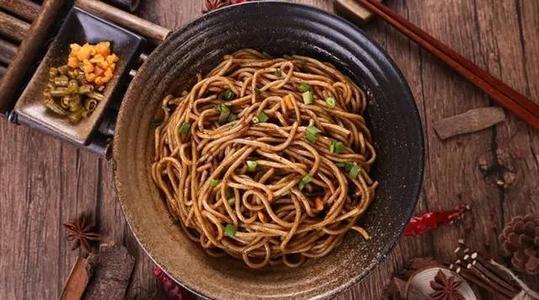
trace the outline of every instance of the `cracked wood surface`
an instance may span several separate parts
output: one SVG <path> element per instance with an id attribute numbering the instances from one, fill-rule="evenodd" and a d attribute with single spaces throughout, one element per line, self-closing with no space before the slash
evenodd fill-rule
<path id="1" fill-rule="evenodd" d="M 435 121 L 475 108 L 493 105 L 492 101 L 480 91 L 386 24 L 375 18 L 362 29 L 386 50 L 400 68 L 410 85 L 420 111 L 426 137 L 426 158 L 425 181 L 416 211 L 449 209 L 464 202 L 473 207 L 461 224 L 441 228 L 433 233 L 418 237 L 401 239 L 389 256 L 361 282 L 341 294 L 338 299 L 380 299 L 383 287 L 395 270 L 401 267 L 408 258 L 430 255 L 446 261 L 454 259 L 452 252 L 458 238 L 465 237 L 470 246 L 494 254 L 500 249 L 496 238 L 506 222 L 516 215 L 527 213 L 539 214 L 539 133 L 507 113 L 506 121 L 486 130 L 441 141 L 431 127 Z M 59 297 L 65 280 L 77 258 L 63 238 L 65 233 L 60 224 L 76 218 L 81 212 L 91 212 L 107 240 L 113 240 L 125 245 L 137 260 L 127 298 L 151 298 L 157 285 L 151 273 L 152 262 L 138 245 L 125 221 L 113 190 L 111 166 L 104 160 L 25 127 L 8 124 L 5 119 L 0 119 L 0 273 L 0 299 L 54 299 Z M 504 1 L 476 0 L 386 0 L 387 5 L 479 65 L 535 101 L 539 100 L 539 1 L 530 0 Z M 144 2 L 138 12 L 144 18 L 170 28 L 178 28 L 200 15 L 202 5 L 200 0 L 153 0 Z M 330 10 L 333 3 L 323 0 L 296 1 Z M 527 277 L 528 282 L 538 289 L 539 280 Z"/>

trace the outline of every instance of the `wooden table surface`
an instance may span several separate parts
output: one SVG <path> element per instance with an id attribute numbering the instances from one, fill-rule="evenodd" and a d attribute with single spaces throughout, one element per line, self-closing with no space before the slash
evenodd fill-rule
<path id="1" fill-rule="evenodd" d="M 434 121 L 474 108 L 493 105 L 492 101 L 476 88 L 380 20 L 374 20 L 364 27 L 365 32 L 384 48 L 395 61 L 410 84 L 423 121 L 426 138 L 426 159 L 425 180 L 417 211 L 449 209 L 459 204 L 470 204 L 472 209 L 461 223 L 441 228 L 433 233 L 413 238 L 402 238 L 388 257 L 363 281 L 341 294 L 341 299 L 379 299 L 383 288 L 395 270 L 412 257 L 429 255 L 448 261 L 453 259 L 452 253 L 458 238 L 464 237 L 472 247 L 497 255 L 500 247 L 497 238 L 504 224 L 515 215 L 527 213 L 539 214 L 539 133 L 510 115 L 506 122 L 484 131 L 443 141 L 437 137 L 432 127 Z M 111 165 L 103 159 L 25 127 L 9 124 L 4 118 L 0 121 L 0 299 L 54 299 L 58 297 L 67 276 L 78 255 L 66 242 L 61 224 L 74 218 L 84 211 L 95 215 L 97 224 L 107 239 L 126 245 L 137 260 L 128 297 L 149 298 L 157 284 L 151 273 L 153 264 L 138 245 L 125 221 L 113 189 Z M 386 0 L 390 7 L 524 94 L 539 102 L 539 0 L 510 1 L 472 0 Z M 201 15 L 202 0 L 146 0 L 138 12 L 147 19 L 171 28 L 178 28 Z M 304 0 L 300 2 L 331 11 L 333 2 L 322 0 Z M 505 175 L 514 175 L 514 182 L 505 189 L 494 184 Z M 487 176 L 479 170 L 479 162 L 493 166 L 493 172 Z M 530 283 L 537 288 L 538 279 Z"/>

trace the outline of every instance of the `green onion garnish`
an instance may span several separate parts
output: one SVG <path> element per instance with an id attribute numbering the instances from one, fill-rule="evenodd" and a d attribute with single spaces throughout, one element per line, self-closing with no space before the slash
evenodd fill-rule
<path id="1" fill-rule="evenodd" d="M 210 184 L 212 187 L 216 187 L 220 182 L 220 180 L 218 179 L 211 179 L 210 182 Z"/>
<path id="2" fill-rule="evenodd" d="M 230 188 L 226 188 L 225 193 L 225 195 L 227 199 L 232 198 L 234 197 L 234 193 L 232 189 Z"/>
<path id="3" fill-rule="evenodd" d="M 230 206 L 233 206 L 235 203 L 235 199 L 233 196 L 231 199 L 230 197 L 227 201 Z"/>
<path id="4" fill-rule="evenodd" d="M 258 124 L 258 123 L 262 123 L 266 122 L 269 118 L 264 112 L 261 112 L 258 116 L 254 117 L 253 118 L 253 123 Z"/>
<path id="5" fill-rule="evenodd" d="M 308 142 L 312 144 L 313 144 L 316 142 L 318 134 L 319 133 L 321 132 L 317 127 L 313 126 L 307 126 L 305 132 L 305 137 Z"/>
<path id="6" fill-rule="evenodd" d="M 230 224 L 226 224 L 224 232 L 225 236 L 232 237 L 234 237 L 236 233 L 236 229 L 234 225 Z"/>
<path id="7" fill-rule="evenodd" d="M 357 178 L 357 175 L 358 177 L 360 171 L 360 167 L 355 163 L 353 163 L 348 172 L 348 175 L 353 179 Z"/>
<path id="8" fill-rule="evenodd" d="M 313 100 L 313 93 L 311 91 L 307 91 L 302 93 L 303 102 L 307 105 L 312 104 Z"/>
<path id="9" fill-rule="evenodd" d="M 344 165 L 343 165 L 347 173 L 348 172 L 352 169 L 352 168 L 354 164 L 353 163 L 345 162 Z"/>
<path id="10" fill-rule="evenodd" d="M 234 121 L 238 119 L 238 116 L 236 114 L 232 113 L 230 113 L 229 117 L 227 119 L 228 122 L 230 122 Z"/>
<path id="11" fill-rule="evenodd" d="M 336 101 L 334 97 L 329 97 L 327 98 L 326 99 L 326 103 L 327 107 L 332 108 L 334 108 L 336 105 Z"/>
<path id="12" fill-rule="evenodd" d="M 257 162 L 255 161 L 247 160 L 246 163 L 248 167 L 248 171 L 250 172 L 254 172 L 256 170 L 257 166 Z"/>
<path id="13" fill-rule="evenodd" d="M 337 154 L 343 152 L 345 148 L 342 142 L 334 140 L 331 140 L 331 142 L 329 146 L 329 149 L 331 153 L 335 153 Z"/>
<path id="14" fill-rule="evenodd" d="M 298 88 L 297 86 L 299 92 L 303 93 L 311 90 L 311 86 L 308 84 L 304 82 L 301 82 L 298 86 Z"/>
<path id="15" fill-rule="evenodd" d="M 223 92 L 223 99 L 226 100 L 230 100 L 234 99 L 235 95 L 233 91 L 229 89 L 228 89 Z"/>
<path id="16" fill-rule="evenodd" d="M 178 130 L 179 130 L 180 136 L 184 138 L 188 136 L 190 132 L 191 126 L 192 125 L 188 122 L 183 122 L 185 123 L 182 123 Z"/>
<path id="17" fill-rule="evenodd" d="M 225 123 L 228 119 L 231 113 L 229 107 L 222 103 L 221 103 L 216 106 L 217 111 L 220 112 L 218 122 L 222 124 L 223 123 Z"/>
<path id="18" fill-rule="evenodd" d="M 275 76 L 280 77 L 282 76 L 282 70 L 279 68 L 278 67 L 275 71 Z"/>
<path id="19" fill-rule="evenodd" d="M 312 181 L 312 177 L 308 174 L 304 176 L 301 181 L 300 181 L 298 186 L 301 191 L 306 185 Z"/>
<path id="20" fill-rule="evenodd" d="M 335 165 L 339 167 L 344 167 L 345 171 L 348 172 L 348 176 L 352 179 L 356 179 L 359 174 L 361 170 L 361 167 L 356 164 L 358 163 L 351 163 L 347 162 L 343 163 L 341 162 L 335 163 L 337 164 Z"/>

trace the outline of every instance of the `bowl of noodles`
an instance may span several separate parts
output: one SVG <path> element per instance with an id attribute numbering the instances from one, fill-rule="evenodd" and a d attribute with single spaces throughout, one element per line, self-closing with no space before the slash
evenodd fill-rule
<path id="1" fill-rule="evenodd" d="M 142 247 L 161 268 L 179 283 L 199 295 L 217 299 L 316 298 L 332 296 L 360 280 L 388 254 L 400 236 L 415 207 L 423 175 L 423 138 L 419 115 L 409 88 L 398 69 L 386 54 L 357 28 L 340 18 L 310 7 L 285 2 L 265 1 L 232 6 L 206 15 L 176 32 L 153 52 L 134 78 L 121 105 L 114 141 L 113 160 L 116 189 L 127 220 Z"/>

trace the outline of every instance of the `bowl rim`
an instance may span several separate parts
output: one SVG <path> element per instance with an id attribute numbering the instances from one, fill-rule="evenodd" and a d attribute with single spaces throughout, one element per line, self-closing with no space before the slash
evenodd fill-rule
<path id="1" fill-rule="evenodd" d="M 417 104 L 409 85 L 402 72 L 385 49 L 367 35 L 363 30 L 344 18 L 313 6 L 280 0 L 266 0 L 264 1 L 251 1 L 231 5 L 214 10 L 191 20 L 175 31 L 149 55 L 148 62 L 162 48 L 170 38 L 207 19 L 216 17 L 220 14 L 247 6 L 266 6 L 281 5 L 285 7 L 291 7 L 300 8 L 314 14 L 322 15 L 339 23 L 343 26 L 342 30 L 368 41 L 387 61 L 391 69 L 396 75 L 413 109 L 410 113 L 416 121 L 417 128 L 412 128 L 417 139 L 419 156 L 417 158 L 417 176 L 415 181 L 410 184 L 410 204 L 407 211 L 400 212 L 405 216 L 407 221 L 411 218 L 418 201 L 424 178 L 425 152 L 425 141 L 423 129 L 424 128 Z M 312 297 L 318 299 L 336 296 L 367 277 L 372 270 L 387 258 L 396 245 L 405 229 L 406 224 L 402 224 L 397 232 L 388 237 L 388 242 L 380 250 L 381 254 L 373 257 L 369 264 L 365 266 L 363 273 L 350 278 L 334 288 Z M 132 224 L 126 204 L 122 201 L 122 197 L 118 187 L 119 178 L 117 170 L 117 161 L 121 154 L 117 147 L 113 147 L 113 155 L 111 160 L 113 167 L 113 186 L 120 202 L 123 213 L 127 223 L 139 245 L 150 259 L 168 276 L 177 283 L 196 295 L 206 299 L 211 299 L 209 295 L 206 295 L 195 287 L 188 285 L 170 274 L 150 253 L 145 244 L 141 242 L 139 235 Z M 130 117 L 129 113 L 124 110 L 126 103 L 136 101 L 129 97 L 134 84 L 130 84 L 122 102 L 118 115 L 114 143 L 118 140 L 117 135 L 121 129 Z M 141 67 L 131 82 L 136 82 L 140 75 L 149 71 L 146 62 Z"/>

